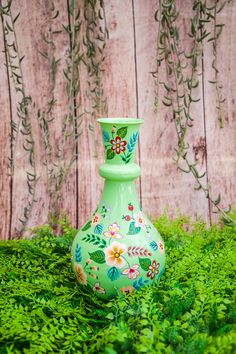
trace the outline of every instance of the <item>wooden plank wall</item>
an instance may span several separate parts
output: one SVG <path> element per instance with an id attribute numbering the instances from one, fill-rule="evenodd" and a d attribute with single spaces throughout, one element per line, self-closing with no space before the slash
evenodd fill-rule
<path id="1" fill-rule="evenodd" d="M 102 77 L 104 93 L 107 98 L 107 116 L 112 117 L 119 116 L 144 118 L 145 122 L 141 130 L 137 155 L 137 162 L 141 165 L 142 171 L 141 179 L 137 183 L 137 189 L 143 209 L 149 216 L 157 217 L 167 206 L 171 217 L 180 211 L 196 218 L 201 216 L 208 221 L 212 218 L 212 211 L 203 193 L 194 190 L 194 182 L 192 177 L 177 170 L 173 160 L 176 143 L 176 136 L 173 123 L 170 118 L 170 110 L 162 105 L 157 114 L 154 109 L 156 87 L 150 72 L 155 69 L 156 44 L 158 27 L 154 19 L 157 2 L 153 0 L 105 0 L 106 19 L 109 35 L 105 51 L 104 71 Z M 49 98 L 54 97 L 56 102 L 50 115 L 54 119 L 50 124 L 51 167 L 57 158 L 57 148 L 62 142 L 62 134 L 63 120 L 68 111 L 68 103 L 66 93 L 66 81 L 63 71 L 66 66 L 70 38 L 62 28 L 70 23 L 67 2 L 59 0 L 54 7 L 52 1 L 14 0 L 12 6 L 14 17 L 20 12 L 20 16 L 15 24 L 20 55 L 25 57 L 22 62 L 25 90 L 33 99 L 30 117 L 36 145 L 36 165 L 39 178 L 36 191 L 36 201 L 27 227 L 31 227 L 47 222 L 49 210 L 53 210 L 53 202 L 49 195 L 47 174 L 42 162 L 45 158 L 42 137 L 37 119 L 38 110 L 45 111 Z M 236 35 L 236 6 L 232 0 L 225 8 L 219 20 L 226 24 L 218 46 L 218 60 L 223 88 L 222 93 L 225 98 L 225 127 L 220 129 L 215 108 L 216 96 L 214 86 L 209 83 L 214 74 L 211 64 L 212 60 L 212 47 L 210 43 L 205 46 L 201 70 L 200 84 L 195 93 L 201 100 L 193 106 L 191 114 L 195 117 L 195 123 L 188 138 L 192 142 L 192 146 L 199 147 L 198 155 L 200 168 L 207 171 L 206 179 L 214 195 L 221 193 L 223 206 L 236 203 L 236 101 L 236 49 L 235 45 Z M 21 224 L 20 219 L 28 199 L 28 195 L 25 172 L 29 167 L 28 156 L 22 145 L 22 138 L 19 138 L 15 147 L 15 175 L 10 177 L 8 171 L 8 158 L 11 153 L 9 138 L 11 120 L 16 118 L 17 103 L 19 99 L 12 85 L 5 63 L 3 26 L 0 28 L 0 145 L 1 149 L 0 166 L 0 238 L 5 239 L 14 237 Z M 102 191 L 103 181 L 98 174 L 98 167 L 102 160 L 102 149 L 101 135 L 98 125 L 94 122 L 94 132 L 89 129 L 90 117 L 84 113 L 81 123 L 81 135 L 78 141 L 78 157 L 60 194 L 59 211 L 65 210 L 75 227 L 79 227 L 85 222 L 97 205 Z M 180 11 L 179 21 L 181 42 L 185 48 L 192 44 L 186 33 L 191 15 L 191 0 L 183 2 L 179 0 L 177 4 Z M 81 111 L 87 109 L 89 103 L 85 94 L 87 74 L 83 69 L 80 73 L 81 79 L 81 92 L 77 98 L 82 104 Z M 51 70 L 50 65 L 53 57 L 60 60 L 57 65 L 54 85 L 50 80 Z M 72 145 L 68 144 L 62 163 L 66 162 L 72 154 Z M 43 35 L 52 38 L 53 32 L 55 46 L 51 46 L 43 40 Z M 57 18 L 53 19 L 56 10 L 60 12 Z M 78 7 L 82 6 L 82 1 L 78 0 Z M 39 53 L 46 53 L 47 59 Z M 191 154 L 196 154 L 196 150 L 192 149 Z M 205 148 L 201 145 L 205 140 Z M 97 157 L 94 150 L 96 144 Z"/>

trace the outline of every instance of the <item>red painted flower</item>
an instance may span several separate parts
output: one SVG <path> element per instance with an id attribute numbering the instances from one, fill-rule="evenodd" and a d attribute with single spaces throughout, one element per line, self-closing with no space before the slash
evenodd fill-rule
<path id="1" fill-rule="evenodd" d="M 111 150 L 115 151 L 118 154 L 120 154 L 121 151 L 125 151 L 126 149 L 126 147 L 125 147 L 127 143 L 126 141 L 122 141 L 121 139 L 122 138 L 118 136 L 114 139 L 116 140 L 112 139 L 111 138 L 110 142 L 112 145 Z"/>
<path id="2" fill-rule="evenodd" d="M 130 221 L 131 218 L 130 215 L 126 215 L 125 218 L 126 221 Z"/>
<path id="3" fill-rule="evenodd" d="M 153 260 L 152 264 L 148 266 L 148 270 L 149 268 L 147 275 L 147 277 L 150 277 L 152 279 L 156 278 L 155 277 L 159 272 L 160 263 L 156 263 L 156 262 L 157 261 Z"/>

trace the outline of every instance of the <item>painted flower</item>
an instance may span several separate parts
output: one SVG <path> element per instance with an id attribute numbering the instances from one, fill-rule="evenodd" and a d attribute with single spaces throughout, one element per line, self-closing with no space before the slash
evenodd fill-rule
<path id="1" fill-rule="evenodd" d="M 138 212 L 137 214 L 134 214 L 135 223 L 135 227 L 141 227 L 143 229 L 145 228 L 146 222 L 142 214 L 142 212 Z"/>
<path id="2" fill-rule="evenodd" d="M 94 284 L 93 291 L 103 294 L 107 293 L 106 292 L 105 289 L 101 287 L 100 282 L 99 284 L 98 282 Z"/>
<path id="3" fill-rule="evenodd" d="M 130 221 L 131 218 L 130 215 L 127 215 L 123 218 L 127 221 Z"/>
<path id="4" fill-rule="evenodd" d="M 127 294 L 128 293 L 133 293 L 135 290 L 135 288 L 131 286 L 126 286 L 128 287 L 124 287 L 120 288 L 120 291 Z"/>
<path id="5" fill-rule="evenodd" d="M 121 268 L 125 265 L 126 261 L 125 260 L 121 255 L 127 251 L 126 245 L 116 242 L 112 242 L 109 247 L 108 247 L 104 250 L 105 254 L 106 263 L 110 266 L 115 266 L 119 268 Z"/>
<path id="6" fill-rule="evenodd" d="M 158 247 L 160 251 L 161 254 L 164 254 L 165 252 L 164 245 L 165 244 L 161 241 L 158 242 Z"/>
<path id="7" fill-rule="evenodd" d="M 92 226 L 95 226 L 100 223 L 101 218 L 99 213 L 96 213 L 93 217 L 91 223 Z"/>
<path id="8" fill-rule="evenodd" d="M 160 263 L 156 263 L 156 262 L 157 261 L 153 260 L 152 264 L 148 266 L 148 270 L 149 268 L 147 275 L 147 277 L 150 277 L 152 279 L 156 278 L 155 277 L 159 272 Z"/>
<path id="9" fill-rule="evenodd" d="M 139 276 L 140 272 L 137 269 L 140 267 L 138 266 L 140 265 L 136 264 L 134 265 L 129 268 L 125 269 L 122 273 L 124 275 L 128 275 L 128 278 L 131 279 L 135 279 Z"/>
<path id="10" fill-rule="evenodd" d="M 112 139 L 111 138 L 110 142 L 112 145 L 111 150 L 115 151 L 118 154 L 120 154 L 121 151 L 125 151 L 126 149 L 125 145 L 126 147 L 127 142 L 123 140 L 122 142 L 121 137 L 118 136 L 114 139 L 116 140 Z"/>
<path id="11" fill-rule="evenodd" d="M 120 239 L 124 237 L 123 236 L 119 234 L 120 227 L 118 226 L 116 222 L 114 223 L 110 225 L 109 224 L 108 230 L 110 230 L 103 233 L 105 237 L 112 238 Z"/>
<path id="12" fill-rule="evenodd" d="M 80 264 L 76 264 L 75 267 L 76 275 L 79 282 L 80 283 L 86 285 L 87 285 L 87 276 L 83 269 L 82 265 Z"/>

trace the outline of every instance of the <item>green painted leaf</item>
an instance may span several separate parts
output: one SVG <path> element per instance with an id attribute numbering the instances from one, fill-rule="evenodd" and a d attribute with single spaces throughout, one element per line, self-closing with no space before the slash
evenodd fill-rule
<path id="1" fill-rule="evenodd" d="M 91 226 L 91 220 L 89 221 L 83 226 L 81 230 L 84 231 L 88 230 Z"/>
<path id="2" fill-rule="evenodd" d="M 131 222 L 129 228 L 128 235 L 133 235 L 139 233 L 141 229 L 141 227 L 135 227 L 135 222 L 133 222 L 135 221 Z"/>
<path id="3" fill-rule="evenodd" d="M 127 127 L 122 127 L 118 129 L 116 134 L 122 138 L 124 138 L 127 134 Z"/>
<path id="4" fill-rule="evenodd" d="M 99 250 L 96 251 L 91 253 L 89 253 L 91 259 L 97 263 L 101 264 L 104 263 L 105 263 L 105 253 L 103 251 Z"/>
<path id="5" fill-rule="evenodd" d="M 115 153 L 112 149 L 108 149 L 107 152 L 106 157 L 108 158 L 106 159 L 110 159 L 109 160 L 114 158 L 115 154 Z"/>
<path id="6" fill-rule="evenodd" d="M 151 260 L 148 258 L 139 258 L 139 262 L 141 267 L 144 271 L 148 271 L 150 269 L 148 268 L 151 264 Z"/>
<path id="7" fill-rule="evenodd" d="M 120 276 L 120 271 L 115 267 L 113 267 L 109 269 L 107 273 L 110 280 L 113 281 L 119 278 Z"/>

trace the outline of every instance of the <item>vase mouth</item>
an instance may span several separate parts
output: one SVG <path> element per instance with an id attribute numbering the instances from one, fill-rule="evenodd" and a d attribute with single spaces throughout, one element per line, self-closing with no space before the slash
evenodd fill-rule
<path id="1" fill-rule="evenodd" d="M 144 123 L 144 120 L 139 118 L 128 117 L 121 118 L 123 117 L 117 117 L 113 118 L 101 118 L 97 119 L 98 124 L 99 123 L 106 124 L 126 124 L 130 125 L 135 124 L 140 124 Z"/>

